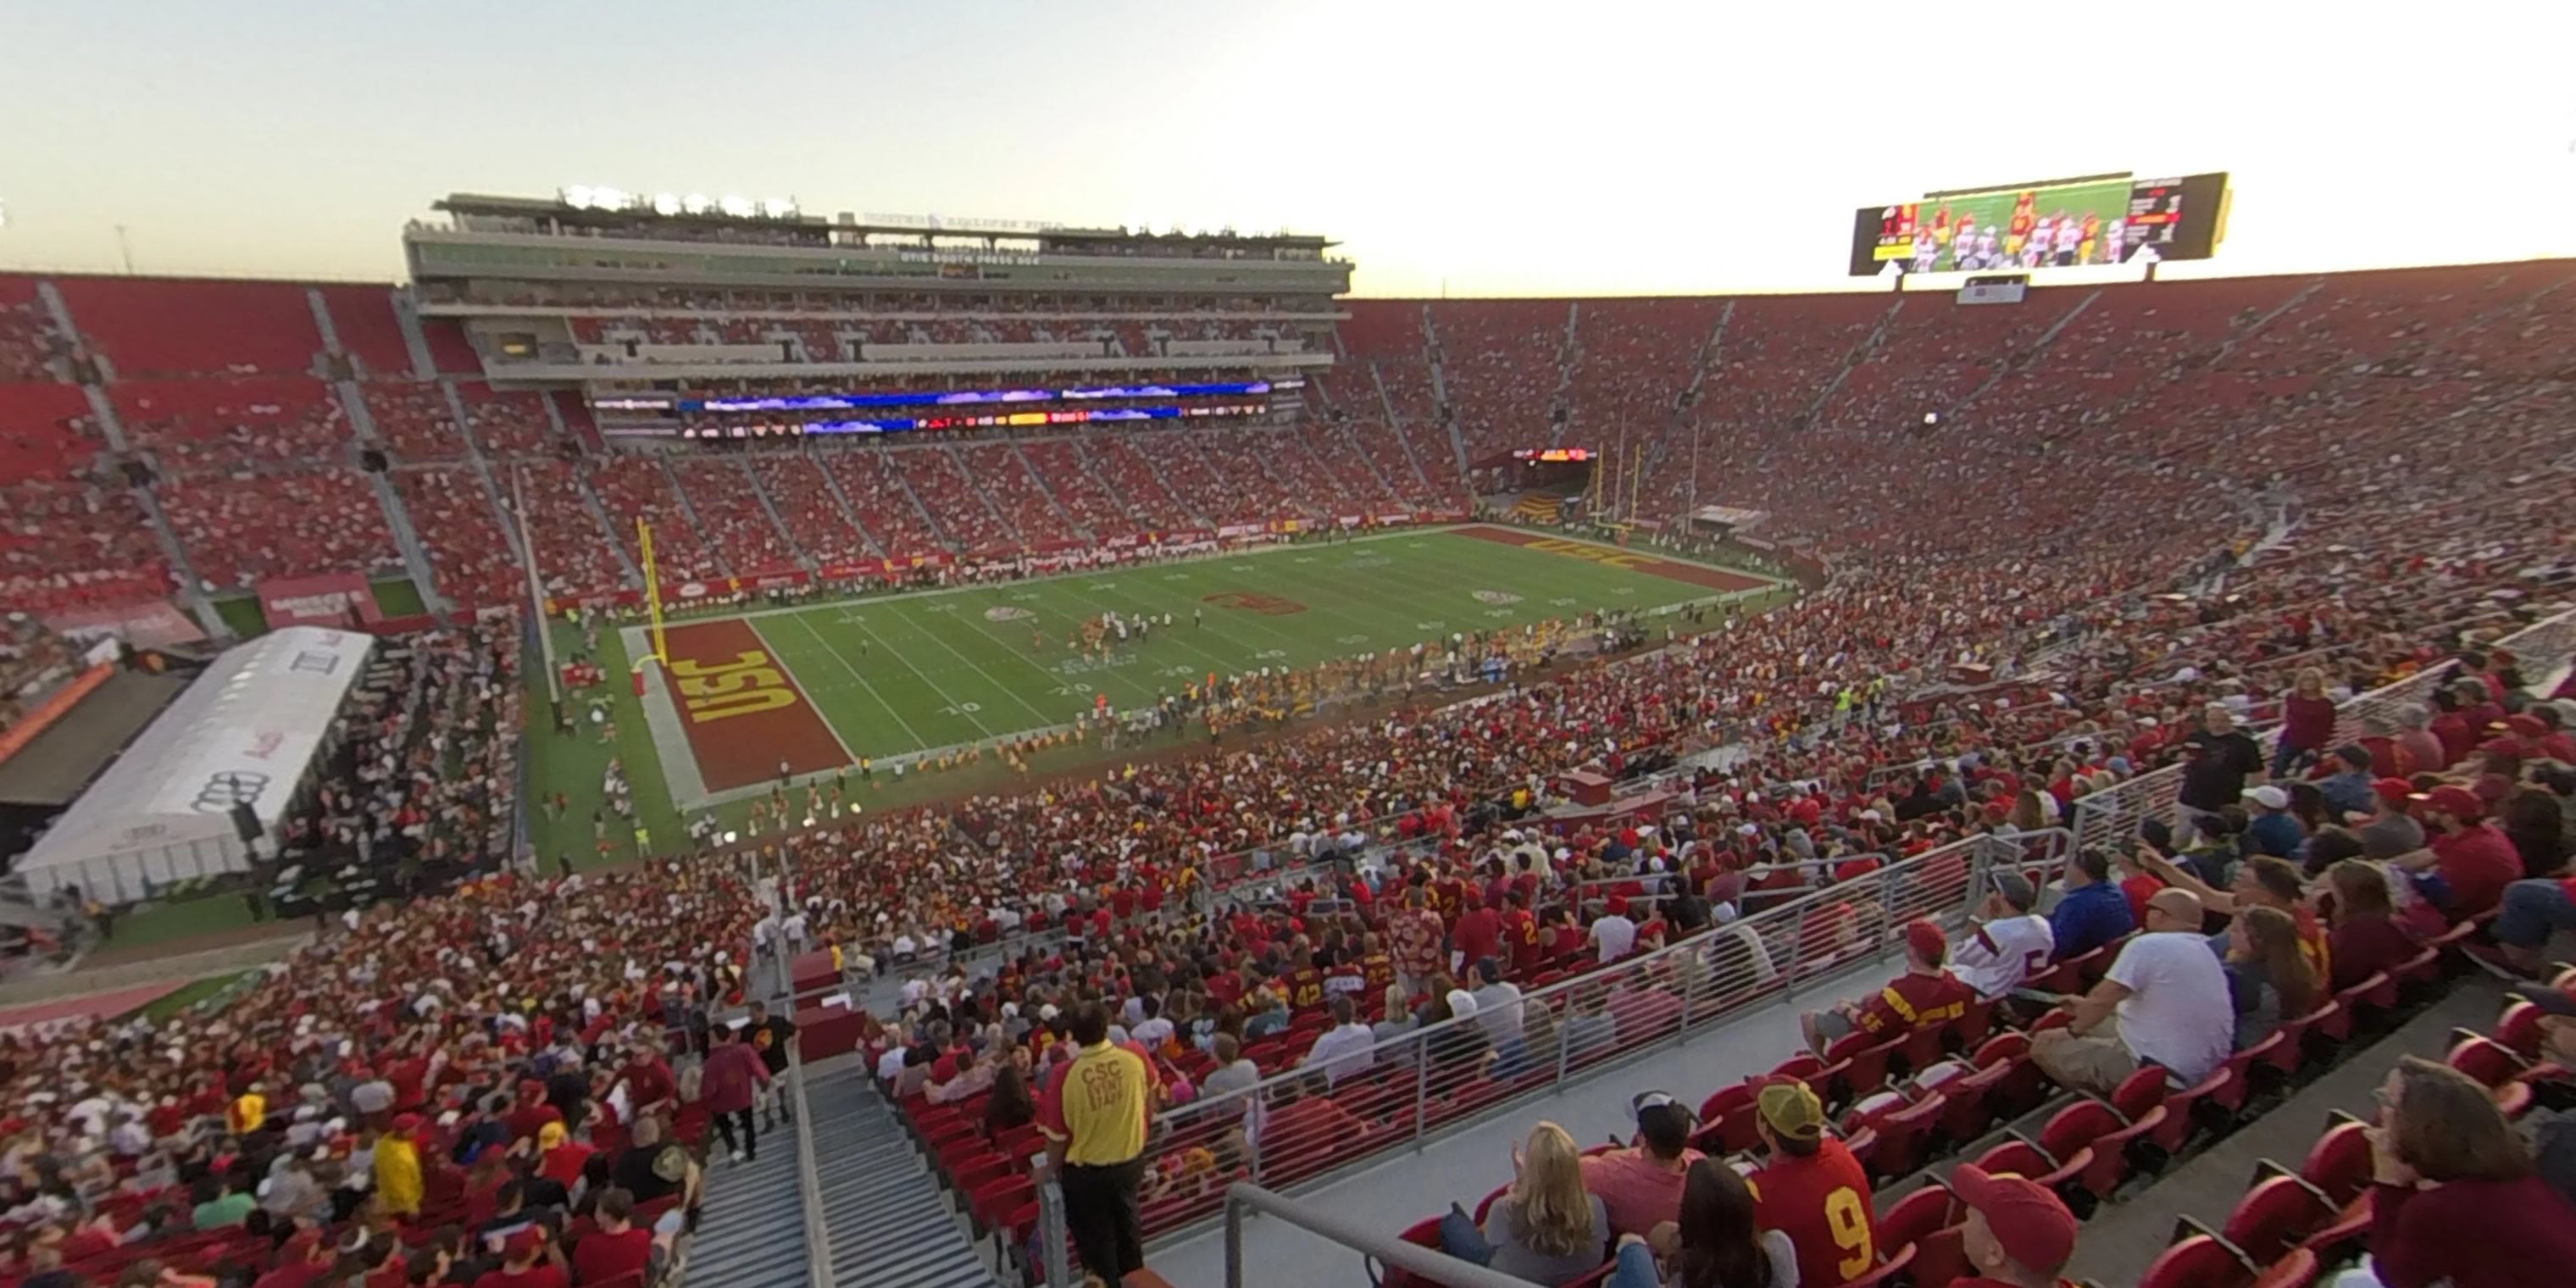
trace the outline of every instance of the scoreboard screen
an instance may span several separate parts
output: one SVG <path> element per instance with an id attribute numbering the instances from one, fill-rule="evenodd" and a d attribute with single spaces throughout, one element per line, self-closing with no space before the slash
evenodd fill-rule
<path id="1" fill-rule="evenodd" d="M 2211 257 L 2223 236 L 2228 200 L 2227 174 L 2217 173 L 2177 178 L 2137 179 L 2125 174 L 1929 194 L 1917 200 L 1856 211 L 1849 270 L 1856 277 L 1901 272 L 2015 270 Z"/>

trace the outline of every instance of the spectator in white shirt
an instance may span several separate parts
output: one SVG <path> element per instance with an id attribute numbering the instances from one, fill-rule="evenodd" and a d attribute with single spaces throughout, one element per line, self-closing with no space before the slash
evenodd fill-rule
<path id="1" fill-rule="evenodd" d="M 1130 1028 L 1130 1038 L 1148 1052 L 1160 1051 L 1176 1032 L 1173 1023 L 1162 1015 L 1162 998 L 1147 993 L 1139 999 L 1141 1019 Z"/>
<path id="2" fill-rule="evenodd" d="M 2226 974 L 2201 932 L 2202 906 L 2195 894 L 2169 887 L 2150 899 L 2145 931 L 2126 942 L 2104 978 L 2088 994 L 2061 999 L 2073 1018 L 2066 1027 L 2040 1032 L 2032 1040 L 2031 1057 L 2053 1080 L 2072 1089 L 2107 1095 L 2149 1061 L 2165 1069 L 2171 1085 L 2189 1086 L 2203 1079 L 2224 1062 L 2234 1046 L 2235 1014 Z"/>
<path id="3" fill-rule="evenodd" d="M 1598 961 L 1606 965 L 1627 955 L 1633 950 L 1637 935 L 1637 924 L 1627 916 L 1627 902 L 1624 897 L 1612 897 L 1604 916 L 1593 922 L 1589 937 L 1598 950 Z"/>
<path id="4" fill-rule="evenodd" d="M 1992 1000 L 2023 984 L 2033 970 L 2047 967 L 2054 948 L 2053 931 L 2047 919 L 2032 912 L 2037 895 L 2029 879 L 2017 872 L 2000 869 L 1989 876 L 1990 889 L 1982 903 L 1970 934 L 1952 947 L 1948 970 L 1985 1000 Z"/>
<path id="5" fill-rule="evenodd" d="M 1476 1018 L 1498 1050 L 1502 1049 L 1506 1042 L 1517 1042 L 1522 1036 L 1524 1019 L 1521 989 L 1503 978 L 1500 962 L 1491 957 L 1478 960 L 1476 967 L 1480 984 L 1471 994 L 1477 1005 Z"/>
<path id="6" fill-rule="evenodd" d="M 905 1052 L 911 1038 L 905 1026 L 899 1024 L 892 1027 L 888 1034 L 888 1045 L 881 1054 L 876 1065 L 876 1074 L 881 1082 L 893 1083 L 903 1070 Z"/>
<path id="7" fill-rule="evenodd" d="M 1323 1071 L 1329 1084 L 1336 1084 L 1345 1077 L 1364 1071 L 1373 1063 L 1368 1054 L 1376 1039 L 1369 1025 L 1357 1021 L 1355 1006 L 1349 996 L 1334 997 L 1329 1005 L 1335 1026 L 1318 1037 L 1300 1067 Z"/>

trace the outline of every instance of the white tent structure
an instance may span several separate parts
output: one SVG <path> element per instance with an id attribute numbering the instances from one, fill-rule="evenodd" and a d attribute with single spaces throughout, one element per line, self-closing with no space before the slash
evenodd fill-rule
<path id="1" fill-rule="evenodd" d="M 362 633 L 294 626 L 277 631 L 223 653 L 51 827 L 14 868 L 39 900 L 68 885 L 110 905 L 133 902 L 172 882 L 250 869 L 252 859 L 231 815 L 236 802 L 250 805 L 264 834 L 273 829 L 309 788 L 313 768 L 334 741 L 337 711 L 363 675 L 375 639 Z"/>

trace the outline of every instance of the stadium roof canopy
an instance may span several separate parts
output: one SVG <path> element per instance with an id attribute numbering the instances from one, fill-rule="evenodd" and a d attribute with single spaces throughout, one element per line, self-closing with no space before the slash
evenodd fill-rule
<path id="1" fill-rule="evenodd" d="M 236 801 L 249 804 L 264 831 L 275 828 L 304 790 L 315 762 L 331 743 L 337 711 L 361 678 L 374 638 L 360 633 L 296 626 L 272 633 L 223 653 L 49 829 L 14 868 L 39 898 L 69 884 L 111 905 L 132 902 L 171 882 L 249 869 L 251 858 L 230 814 Z"/>

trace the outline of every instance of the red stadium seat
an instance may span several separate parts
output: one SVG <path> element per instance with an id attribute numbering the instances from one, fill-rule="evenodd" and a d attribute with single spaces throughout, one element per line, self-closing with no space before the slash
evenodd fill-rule
<path id="1" fill-rule="evenodd" d="M 2320 1269 L 2319 1258 L 2314 1251 L 2303 1247 L 2289 1251 L 2262 1271 L 2255 1282 L 2254 1288 L 2307 1288 L 2315 1282 Z"/>
<path id="2" fill-rule="evenodd" d="M 2142 1272 L 2136 1288 L 2245 1288 L 2253 1283 L 2256 1272 L 2232 1249 L 2210 1235 L 2193 1235 L 2169 1246 Z"/>
<path id="3" fill-rule="evenodd" d="M 2327 1130 L 2318 1137 L 2299 1169 L 2299 1176 L 2331 1202 L 2342 1205 L 2365 1194 L 2373 1174 L 2373 1153 L 2368 1137 L 2368 1124 L 2339 1112 L 2331 1117 Z"/>
<path id="4" fill-rule="evenodd" d="M 2543 1034 L 2539 1022 L 2543 1014 L 2538 1006 L 2528 1001 L 2516 1000 L 2507 1004 L 2496 1025 L 2492 1039 L 2526 1062 L 2539 1059 Z"/>
<path id="5" fill-rule="evenodd" d="M 2256 1264 L 2265 1264 L 2289 1251 L 2300 1240 L 2336 1216 L 2336 1207 L 2295 1175 L 2277 1174 L 2261 1180 L 2240 1198 L 2219 1234 Z"/>
<path id="6" fill-rule="evenodd" d="M 1955 1197 L 1943 1183 L 1932 1181 L 1902 1197 L 1878 1218 L 1876 1225 L 1877 1243 L 1887 1248 L 1920 1243 L 1939 1232 L 1957 1225 L 1960 1214 Z"/>
<path id="7" fill-rule="evenodd" d="M 2509 1117 L 2517 1116 L 2530 1106 L 2531 1088 L 2520 1080 L 2528 1067 L 2527 1063 L 2505 1046 L 2464 1029 L 2453 1031 L 2454 1043 L 2445 1056 L 2446 1064 L 2489 1088 L 2501 1110 Z"/>
<path id="8" fill-rule="evenodd" d="M 1907 1244 L 1884 1256 L 1878 1264 L 1861 1276 L 1845 1281 L 1844 1288 L 1873 1288 L 1902 1279 L 1911 1281 L 1910 1268 L 1917 1251 L 1914 1245 Z"/>
<path id="9" fill-rule="evenodd" d="M 1903 1039 L 1879 1043 L 1870 1035 L 1854 1032 L 1827 1047 L 1825 1060 L 1846 1066 L 1836 1084 L 1840 1094 L 1833 1098 L 1833 1103 L 1848 1104 L 1877 1092 L 1886 1083 L 1890 1059 L 1903 1044 Z"/>

